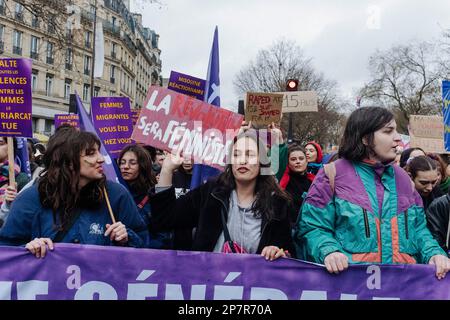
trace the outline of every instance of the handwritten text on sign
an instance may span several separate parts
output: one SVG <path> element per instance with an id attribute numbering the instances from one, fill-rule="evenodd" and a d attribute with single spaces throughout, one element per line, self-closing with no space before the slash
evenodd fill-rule
<path id="1" fill-rule="evenodd" d="M 281 113 L 283 101 L 283 94 L 261 93 L 253 93 L 249 92 L 247 94 L 245 116 L 245 121 L 251 121 L 256 124 L 265 125 L 273 123 L 271 122 L 279 123 L 281 118 Z"/>

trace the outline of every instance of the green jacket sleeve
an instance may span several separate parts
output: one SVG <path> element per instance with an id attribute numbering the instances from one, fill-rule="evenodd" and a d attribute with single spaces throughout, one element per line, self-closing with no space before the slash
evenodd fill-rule
<path id="1" fill-rule="evenodd" d="M 302 209 L 301 218 L 297 230 L 296 239 L 304 252 L 306 260 L 323 264 L 326 256 L 331 253 L 336 251 L 343 252 L 342 247 L 334 237 L 334 229 L 335 213 L 334 202 L 331 202 L 323 208 L 316 207 L 309 203 L 304 203 Z"/>

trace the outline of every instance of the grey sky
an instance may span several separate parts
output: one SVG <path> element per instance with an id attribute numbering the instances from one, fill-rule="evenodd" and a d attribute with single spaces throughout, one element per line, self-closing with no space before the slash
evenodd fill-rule
<path id="1" fill-rule="evenodd" d="M 145 3 L 149 0 L 132 0 L 132 10 L 142 13 L 144 25 L 153 29 L 160 35 L 159 47 L 162 51 L 161 57 L 163 65 L 162 72 L 163 77 L 168 77 L 173 70 L 205 79 L 215 25 L 219 27 L 220 72 L 221 90 L 221 105 L 235 111 L 239 97 L 235 93 L 232 82 L 237 72 L 255 58 L 258 51 L 269 47 L 276 40 L 282 38 L 293 40 L 302 47 L 307 57 L 311 57 L 315 68 L 323 72 L 326 77 L 337 81 L 343 96 L 353 100 L 353 92 L 368 80 L 367 62 L 370 55 L 377 49 L 385 50 L 396 44 L 406 43 L 412 39 L 427 40 L 440 37 L 443 29 L 450 28 L 450 0 L 385 0 L 377 1 L 355 0 L 316 1 L 286 0 L 160 0 L 166 4 L 160 10 L 158 5 Z"/>

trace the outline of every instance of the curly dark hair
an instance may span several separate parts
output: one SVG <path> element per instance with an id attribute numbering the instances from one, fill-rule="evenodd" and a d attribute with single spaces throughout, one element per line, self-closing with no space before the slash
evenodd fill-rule
<path id="1" fill-rule="evenodd" d="M 95 134 L 88 132 L 81 132 L 73 127 L 67 126 L 58 130 L 49 140 L 46 152 L 43 157 L 44 170 L 40 174 L 38 189 L 41 203 L 44 207 L 52 209 L 54 222 L 55 226 L 60 229 L 64 229 L 71 220 L 78 206 L 93 208 L 99 207 L 103 200 L 104 196 L 102 191 L 105 185 L 105 177 L 99 180 L 92 181 L 82 188 L 79 187 L 80 177 L 80 157 L 83 151 L 87 154 L 94 152 L 96 147 L 100 148 L 100 141 Z"/>
<path id="2" fill-rule="evenodd" d="M 291 200 L 290 196 L 284 191 L 280 187 L 275 179 L 274 175 L 263 175 L 260 173 L 256 179 L 255 193 L 256 197 L 254 204 L 253 202 L 252 210 L 255 214 L 256 217 L 260 217 L 264 215 L 268 220 L 275 216 L 273 198 L 274 196 L 284 201 L 290 202 Z M 270 163 L 268 163 L 267 150 L 264 142 L 259 139 L 259 132 L 254 130 L 247 130 L 234 138 L 233 142 L 230 146 L 229 153 L 229 159 L 231 159 L 231 154 L 234 146 L 239 139 L 244 138 L 249 138 L 255 141 L 258 147 L 259 161 L 260 168 L 266 167 L 270 167 Z M 232 165 L 230 162 L 226 167 L 224 172 L 218 177 L 218 181 L 224 188 L 230 192 L 236 188 L 236 182 L 232 170 Z"/>

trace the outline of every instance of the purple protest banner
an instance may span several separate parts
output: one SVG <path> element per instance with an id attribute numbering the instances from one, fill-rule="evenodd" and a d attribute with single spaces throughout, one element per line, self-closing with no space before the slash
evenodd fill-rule
<path id="1" fill-rule="evenodd" d="M 131 113 L 132 123 L 133 127 L 134 127 L 138 120 L 141 109 L 131 109 Z"/>
<path id="2" fill-rule="evenodd" d="M 32 60 L 23 58 L 19 59 L 7 59 L 0 59 L 0 136 L 25 137 L 32 138 L 32 104 L 31 81 Z"/>
<path id="3" fill-rule="evenodd" d="M 41 299 L 70 300 L 75 299 L 90 300 L 94 298 L 112 300 L 153 299 L 164 300 L 227 300 L 231 299 L 244 300 L 311 300 L 345 300 L 412 299 L 423 300 L 450 299 L 450 276 L 438 281 L 435 275 L 435 267 L 430 265 L 353 265 L 338 275 L 328 273 L 324 267 L 292 259 L 280 259 L 273 261 L 267 261 L 259 255 L 243 254 L 230 254 L 143 249 L 65 244 L 57 243 L 53 252 L 48 252 L 44 259 L 38 259 L 22 247 L 0 247 L 0 299 Z"/>
<path id="4" fill-rule="evenodd" d="M 54 122 L 55 126 L 55 129 L 62 125 L 63 124 L 68 124 L 74 127 L 79 128 L 80 128 L 79 115 L 77 114 L 55 114 Z"/>
<path id="5" fill-rule="evenodd" d="M 133 129 L 129 98 L 125 97 L 96 97 L 92 99 L 92 117 L 94 125 L 107 150 L 111 157 L 116 158 L 119 156 L 121 150 L 128 144 L 132 143 L 131 136 Z"/>
<path id="6" fill-rule="evenodd" d="M 171 71 L 170 77 L 168 85 L 168 89 L 170 89 L 176 92 L 184 94 L 192 97 L 202 101 L 204 100 L 204 93 L 206 82 L 205 80 L 181 73 L 175 72 L 176 71 Z"/>

